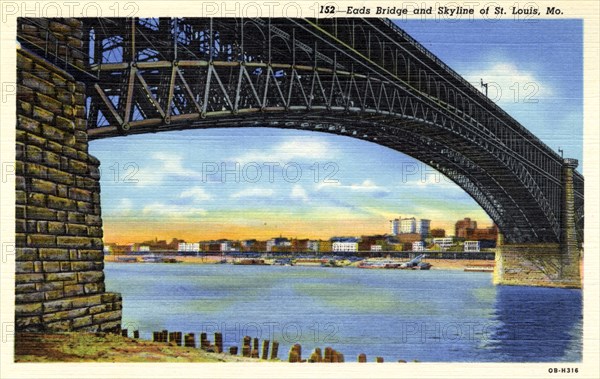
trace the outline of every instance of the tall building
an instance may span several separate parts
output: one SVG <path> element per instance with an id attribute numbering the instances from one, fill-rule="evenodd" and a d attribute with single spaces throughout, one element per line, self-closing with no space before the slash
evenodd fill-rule
<path id="1" fill-rule="evenodd" d="M 401 218 L 400 221 L 400 232 L 401 234 L 410 233 L 416 233 L 417 225 L 416 219 L 413 217 L 411 218 Z"/>
<path id="2" fill-rule="evenodd" d="M 395 236 L 399 234 L 400 232 L 400 221 L 397 217 L 396 219 L 390 220 L 390 234 Z"/>
<path id="3" fill-rule="evenodd" d="M 420 234 L 423 239 L 427 237 L 429 235 L 430 227 L 430 223 L 431 221 L 427 219 L 421 219 L 416 222 L 416 233 Z"/>
<path id="4" fill-rule="evenodd" d="M 477 222 L 469 218 L 465 218 L 462 220 L 460 220 L 456 222 L 455 227 L 455 237 L 458 238 L 468 238 L 467 235 L 467 229 L 477 229 Z"/>
<path id="5" fill-rule="evenodd" d="M 401 217 L 396 219 L 390 220 L 390 229 L 391 235 L 396 236 L 402 234 L 420 234 L 423 239 L 428 236 L 430 228 L 430 220 L 424 219 L 419 220 L 414 217 L 406 218 Z"/>
<path id="6" fill-rule="evenodd" d="M 430 234 L 432 238 L 436 238 L 445 237 L 446 235 L 445 231 L 444 229 L 436 228 L 437 229 L 432 229 L 430 230 Z"/>

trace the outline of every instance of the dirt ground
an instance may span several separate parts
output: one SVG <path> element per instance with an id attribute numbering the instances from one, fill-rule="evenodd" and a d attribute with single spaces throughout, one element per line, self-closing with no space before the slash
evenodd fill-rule
<path id="1" fill-rule="evenodd" d="M 263 360 L 246 358 L 223 353 L 219 354 L 206 352 L 197 348 L 182 347 L 168 344 L 128 338 L 113 334 L 95 333 L 62 333 L 58 334 L 18 333 L 15 337 L 15 362 L 85 362 L 89 361 L 100 362 L 260 362 L 267 362 Z"/>

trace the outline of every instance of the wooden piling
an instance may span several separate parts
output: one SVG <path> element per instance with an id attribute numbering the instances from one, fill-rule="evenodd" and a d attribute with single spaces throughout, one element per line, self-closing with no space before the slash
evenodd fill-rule
<path id="1" fill-rule="evenodd" d="M 133 334 L 133 338 L 138 339 L 140 338 L 139 330 L 134 330 Z"/>
<path id="2" fill-rule="evenodd" d="M 128 329 L 121 329 L 121 335 L 124 337 L 128 337 Z"/>
<path id="3" fill-rule="evenodd" d="M 336 351 L 337 358 L 337 362 L 340 363 L 344 363 L 345 361 L 344 354 L 340 352 L 338 352 Z"/>
<path id="4" fill-rule="evenodd" d="M 193 333 L 189 333 L 185 335 L 184 342 L 184 346 L 186 347 L 190 347 L 194 348 L 196 347 L 195 338 L 195 334 Z"/>
<path id="5" fill-rule="evenodd" d="M 324 351 L 324 357 L 323 362 L 329 363 L 333 362 L 333 349 L 330 347 L 326 347 Z"/>
<path id="6" fill-rule="evenodd" d="M 358 363 L 366 363 L 367 361 L 367 357 L 365 353 L 360 353 L 362 354 L 359 354 L 357 359 L 358 361 Z"/>
<path id="7" fill-rule="evenodd" d="M 251 355 L 251 337 L 247 336 L 246 335 L 243 339 L 242 354 L 245 357 L 250 357 Z"/>
<path id="8" fill-rule="evenodd" d="M 317 362 L 322 363 L 323 361 L 323 353 L 321 349 L 321 348 L 318 347 L 314 349 L 316 350 L 314 351 L 318 359 Z"/>
<path id="9" fill-rule="evenodd" d="M 200 338 L 200 348 L 205 351 L 209 349 L 210 343 L 207 338 L 207 333 L 201 333 Z"/>
<path id="10" fill-rule="evenodd" d="M 259 358 L 259 339 L 255 337 L 253 340 L 252 348 L 251 353 L 251 357 L 254 358 Z"/>
<path id="11" fill-rule="evenodd" d="M 331 362 L 334 363 L 338 363 L 339 361 L 339 356 L 337 351 L 333 350 L 332 349 L 331 356 Z"/>
<path id="12" fill-rule="evenodd" d="M 214 335 L 216 352 L 218 353 L 222 353 L 223 351 L 223 342 L 222 333 L 218 332 L 215 332 Z"/>
<path id="13" fill-rule="evenodd" d="M 295 363 L 300 361 L 300 359 L 297 348 L 297 343 L 290 348 L 290 349 L 288 357 L 288 362 L 291 363 Z"/>
<path id="14" fill-rule="evenodd" d="M 322 353 L 321 349 L 318 347 L 316 348 L 315 348 L 311 354 L 310 359 L 309 357 L 309 362 L 315 363 L 319 363 L 323 362 Z"/>
<path id="15" fill-rule="evenodd" d="M 301 345 L 299 344 L 294 344 L 290 349 L 289 355 L 288 358 L 288 362 L 293 363 L 300 362 L 302 361 L 301 350 Z"/>
<path id="16" fill-rule="evenodd" d="M 238 353 L 238 347 L 236 346 L 231 346 L 229 349 L 229 353 L 232 355 L 237 355 Z"/>
<path id="17" fill-rule="evenodd" d="M 384 363 L 384 358 L 382 357 L 376 357 L 376 362 L 379 363 Z"/>
<path id="18" fill-rule="evenodd" d="M 152 341 L 155 342 L 160 342 L 160 332 L 154 331 L 153 332 L 153 337 Z"/>
<path id="19" fill-rule="evenodd" d="M 168 342 L 168 334 L 169 334 L 168 330 L 162 330 L 161 335 L 161 342 L 165 342 L 164 343 Z"/>
<path id="20" fill-rule="evenodd" d="M 267 360 L 268 358 L 269 349 L 269 345 L 270 341 L 268 340 L 264 340 L 262 346 L 262 358 L 263 360 Z"/>
<path id="21" fill-rule="evenodd" d="M 273 341 L 272 345 L 272 349 L 270 358 L 271 360 L 276 359 L 277 359 L 278 353 L 278 349 L 279 345 L 278 341 Z"/>

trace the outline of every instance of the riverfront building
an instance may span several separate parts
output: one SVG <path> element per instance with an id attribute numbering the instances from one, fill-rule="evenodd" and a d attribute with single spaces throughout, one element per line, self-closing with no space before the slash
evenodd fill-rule
<path id="1" fill-rule="evenodd" d="M 392 219 L 394 220 L 390 220 L 390 234 L 394 236 L 398 235 L 400 232 L 400 219 Z"/>
<path id="2" fill-rule="evenodd" d="M 424 245 L 422 241 L 415 241 L 417 242 L 413 242 L 412 247 L 412 251 L 417 252 L 421 252 L 425 250 Z"/>
<path id="3" fill-rule="evenodd" d="M 178 251 L 181 252 L 199 252 L 200 250 L 200 243 L 192 243 L 180 242 L 178 245 Z"/>
<path id="4" fill-rule="evenodd" d="M 477 228 L 477 222 L 466 217 L 465 219 L 457 221 L 455 225 L 455 236 L 460 239 L 475 241 L 479 241 L 486 247 L 495 247 L 496 242 L 498 235 L 498 229 L 496 225 L 486 228 Z"/>
<path id="5" fill-rule="evenodd" d="M 414 217 L 409 218 L 401 218 L 390 220 L 390 231 L 392 235 L 397 236 L 403 234 L 419 234 L 423 238 L 427 237 L 429 233 L 430 227 L 430 220 L 426 219 L 417 219 Z"/>
<path id="6" fill-rule="evenodd" d="M 464 248 L 464 252 L 480 252 L 480 242 L 478 241 L 465 241 L 463 246 Z"/>
<path id="7" fill-rule="evenodd" d="M 435 238 L 432 240 L 433 244 L 437 245 L 438 246 L 444 251 L 454 245 L 454 242 L 452 237 L 446 237 L 442 238 Z"/>
<path id="8" fill-rule="evenodd" d="M 471 218 L 465 218 L 462 220 L 460 220 L 455 223 L 455 237 L 460 238 L 467 238 L 467 230 L 469 229 L 474 230 L 472 229 L 477 229 L 477 222 L 474 220 L 469 219 Z"/>
<path id="9" fill-rule="evenodd" d="M 332 251 L 335 252 L 357 252 L 358 250 L 358 242 L 347 242 L 337 241 L 332 243 Z"/>

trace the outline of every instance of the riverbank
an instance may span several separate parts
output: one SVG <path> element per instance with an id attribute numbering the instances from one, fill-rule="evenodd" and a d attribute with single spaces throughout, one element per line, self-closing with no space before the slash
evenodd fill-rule
<path id="1" fill-rule="evenodd" d="M 494 260 L 470 259 L 438 259 L 426 258 L 422 261 L 432 264 L 431 270 L 463 270 L 470 266 L 485 266 L 494 267 Z M 194 264 L 217 264 L 224 258 L 218 254 L 213 256 L 204 256 L 200 257 L 184 256 L 172 256 L 181 263 Z M 106 262 L 126 263 L 130 263 L 132 262 L 118 261 L 116 256 L 112 255 L 108 255 L 104 257 Z M 120 255 L 119 259 L 133 259 L 137 257 L 133 255 Z M 357 261 L 352 267 L 358 265 Z"/>
<path id="2" fill-rule="evenodd" d="M 168 344 L 129 338 L 114 334 L 96 333 L 68 333 L 52 334 L 30 333 L 18 333 L 15 337 L 15 362 L 139 362 L 259 362 L 263 360 L 247 358 L 223 353 L 210 353 L 197 348 L 185 347 Z"/>

